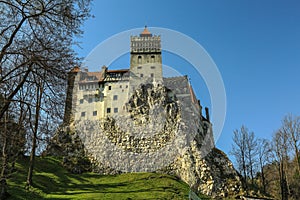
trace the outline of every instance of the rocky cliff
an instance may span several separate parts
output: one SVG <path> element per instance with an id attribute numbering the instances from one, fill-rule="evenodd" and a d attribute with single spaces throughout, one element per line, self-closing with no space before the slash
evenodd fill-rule
<path id="1" fill-rule="evenodd" d="M 183 155 L 179 156 L 175 162 L 167 168 L 165 172 L 177 175 L 183 180 L 189 184 L 194 191 L 197 191 L 212 197 L 214 198 L 221 197 L 235 196 L 236 195 L 242 193 L 242 188 L 241 181 L 240 177 L 234 168 L 232 164 L 228 158 L 223 152 L 216 148 L 213 148 L 204 158 L 200 155 L 201 153 L 197 144 L 193 144 L 191 149 Z"/>
<path id="2" fill-rule="evenodd" d="M 88 158 L 94 171 L 105 174 L 111 174 L 125 172 L 156 171 L 176 175 L 189 184 L 195 191 L 215 197 L 222 197 L 237 194 L 241 191 L 241 181 L 232 164 L 224 153 L 214 147 L 211 123 L 201 115 L 201 105 L 196 102 L 186 77 L 165 79 L 163 83 L 145 84 L 136 89 L 125 106 L 127 115 L 112 115 L 100 120 L 92 120 L 77 121 L 69 125 L 59 132 L 47 150 L 52 153 L 59 152 L 64 156 L 64 163 L 72 171 L 85 171 L 87 162 L 81 162 L 84 155 Z M 83 163 L 83 167 L 77 166 Z M 77 155 L 78 159 L 74 159 Z"/>

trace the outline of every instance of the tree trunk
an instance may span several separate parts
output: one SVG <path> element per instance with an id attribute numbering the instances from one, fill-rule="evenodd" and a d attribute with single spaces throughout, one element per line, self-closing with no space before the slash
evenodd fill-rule
<path id="1" fill-rule="evenodd" d="M 280 163 L 279 171 L 280 169 L 280 180 L 281 196 L 281 200 L 288 200 L 288 189 L 286 177 L 284 168 L 284 164 L 282 160 Z"/>
<path id="2" fill-rule="evenodd" d="M 39 85 L 38 83 L 37 90 L 36 102 L 35 113 L 35 117 L 33 133 L 32 143 L 32 147 L 30 157 L 29 167 L 27 179 L 26 184 L 27 187 L 29 187 L 33 185 L 32 176 L 33 178 L 33 171 L 34 167 L 35 157 L 37 142 L 37 137 L 39 121 L 40 112 L 41 102 L 43 91 L 43 85 Z"/>
<path id="3" fill-rule="evenodd" d="M 266 193 L 266 181 L 263 168 L 262 166 L 261 173 L 262 181 L 263 189 L 263 193 Z"/>
<path id="4" fill-rule="evenodd" d="M 1 183 L 0 199 L 3 200 L 8 198 L 9 194 L 7 191 L 7 184 L 6 179 L 8 163 L 8 155 L 7 151 L 8 145 L 7 146 L 8 141 L 7 132 L 7 125 L 6 114 L 4 117 L 4 129 L 2 137 L 3 137 L 2 157 L 2 163 L 1 176 L 0 185 Z"/>
<path id="5" fill-rule="evenodd" d="M 32 148 L 30 156 L 29 167 L 27 179 L 26 184 L 27 188 L 28 187 L 32 186 L 33 182 L 32 180 L 34 165 L 35 158 L 36 144 L 36 135 L 34 132 L 32 144 Z"/>
<path id="6" fill-rule="evenodd" d="M 248 192 L 247 188 L 248 190 L 247 177 L 246 167 L 244 155 L 242 159 L 243 165 L 243 172 L 244 176 L 243 181 L 244 185 L 243 183 L 245 191 Z"/>
<path id="7" fill-rule="evenodd" d="M 262 188 L 264 195 L 266 192 L 266 181 L 264 172 L 264 168 L 262 158 L 260 157 L 259 161 L 261 170 L 261 174 Z"/>
<path id="8" fill-rule="evenodd" d="M 249 158 L 250 171 L 251 181 L 252 187 L 254 185 L 254 181 L 253 168 L 253 164 L 251 156 Z"/>

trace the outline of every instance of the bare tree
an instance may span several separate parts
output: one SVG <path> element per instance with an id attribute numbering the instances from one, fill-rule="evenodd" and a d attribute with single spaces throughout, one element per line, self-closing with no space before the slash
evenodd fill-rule
<path id="1" fill-rule="evenodd" d="M 290 115 L 285 116 L 282 122 L 281 131 L 285 133 L 283 134 L 286 134 L 289 140 L 291 147 L 294 151 L 295 156 L 296 166 L 298 174 L 300 174 L 300 157 L 299 153 L 300 133 L 300 117 L 298 116 L 293 116 L 292 114 L 288 114 Z"/>
<path id="2" fill-rule="evenodd" d="M 61 79 L 66 77 L 66 73 L 76 62 L 76 55 L 72 48 L 74 44 L 74 36 L 81 34 L 80 26 L 85 19 L 89 16 L 89 0 L 29 0 L 25 1 L 11 0 L 0 0 L 0 10 L 1 14 L 0 19 L 1 23 L 0 30 L 0 71 L 1 75 L 0 78 L 1 92 L 6 94 L 4 104 L 0 110 L 0 118 L 2 118 L 17 93 L 28 79 L 29 75 L 34 72 L 33 68 L 42 68 L 48 72 L 52 77 Z M 8 80 L 15 80 L 15 85 L 8 85 Z"/>
<path id="3" fill-rule="evenodd" d="M 255 137 L 254 132 L 249 132 L 246 128 L 245 132 L 246 138 L 245 136 L 246 142 L 245 140 L 246 146 L 246 160 L 247 166 L 251 179 L 252 186 L 254 183 L 254 170 L 256 162 L 257 148 L 258 148 L 257 144 L 257 140 Z"/>
<path id="4" fill-rule="evenodd" d="M 37 144 L 38 130 L 40 115 L 41 105 L 43 94 L 44 84 L 41 80 L 37 82 L 36 89 L 36 96 L 35 101 L 36 99 L 34 110 L 35 108 L 35 111 L 33 123 L 30 123 L 30 126 L 33 134 L 32 139 L 32 147 L 30 155 L 30 160 L 28 173 L 27 180 L 26 182 L 27 186 L 31 186 L 33 181 L 32 180 L 34 164 L 35 157 Z"/>
<path id="5" fill-rule="evenodd" d="M 279 177 L 280 189 L 280 195 L 282 200 L 287 200 L 288 198 L 289 193 L 288 188 L 289 188 L 288 183 L 287 173 L 288 153 L 289 149 L 288 140 L 288 136 L 283 132 L 279 130 L 274 135 L 272 141 L 272 149 L 275 161 L 277 164 L 277 168 Z"/>
<path id="6" fill-rule="evenodd" d="M 289 114 L 284 117 L 282 121 L 282 125 L 280 129 L 281 134 L 286 136 L 289 149 L 288 155 L 291 159 L 286 164 L 288 168 L 287 173 L 287 177 L 288 189 L 290 197 L 295 199 L 299 199 L 300 195 L 299 186 L 300 188 L 300 159 L 299 154 L 300 126 L 300 118 L 299 116 L 295 116 L 291 114 Z"/>
<path id="7" fill-rule="evenodd" d="M 266 184 L 267 186 L 266 179 L 264 169 L 264 168 L 267 164 L 269 160 L 270 150 L 271 152 L 269 141 L 265 139 L 260 139 L 256 142 L 258 143 L 257 147 L 258 159 L 260 171 L 261 180 L 262 184 L 262 189 L 265 194 L 266 192 Z"/>
<path id="8" fill-rule="evenodd" d="M 257 148 L 257 140 L 253 132 L 249 132 L 249 130 L 244 126 L 242 126 L 240 130 L 235 130 L 234 132 L 233 139 L 234 145 L 233 143 L 231 153 L 235 158 L 236 160 L 241 173 L 244 179 L 244 186 L 246 190 L 248 186 L 248 176 L 250 176 L 252 185 L 254 184 L 254 170 L 256 162 Z"/>
<path id="9" fill-rule="evenodd" d="M 80 26 L 89 15 L 89 8 L 90 0 L 26 0 L 22 1 L 16 0 L 0 0 L 0 19 L 1 23 L 0 28 L 0 93 L 4 98 L 2 105 L 0 105 L 0 121 L 4 117 L 7 112 L 17 105 L 24 110 L 24 105 L 26 105 L 26 116 L 19 119 L 26 119 L 27 131 L 33 133 L 32 147 L 31 156 L 36 153 L 36 143 L 40 138 L 42 130 L 47 131 L 44 129 L 39 129 L 39 123 L 44 122 L 50 126 L 49 120 L 53 122 L 55 117 L 61 119 L 64 110 L 60 110 L 64 98 L 65 86 L 65 80 L 68 72 L 78 61 L 76 54 L 72 48 L 75 43 L 75 37 L 81 34 Z M 26 90 L 29 94 L 25 99 L 22 95 Z M 4 175 L 3 182 L 2 186 L 6 185 L 6 180 Z M 21 108 L 14 111 L 20 112 Z M 3 186 L 1 189 L 6 190 Z M 17 112 L 15 116 L 19 116 Z"/>
<path id="10" fill-rule="evenodd" d="M 230 153 L 234 156 L 237 162 L 238 168 L 243 177 L 244 181 L 243 180 L 245 189 L 247 186 L 247 171 L 246 160 L 247 146 L 246 142 L 247 134 L 247 130 L 245 126 L 242 126 L 240 131 L 236 129 L 237 130 L 234 130 L 233 140 L 234 144 L 232 145 L 232 149 Z"/>

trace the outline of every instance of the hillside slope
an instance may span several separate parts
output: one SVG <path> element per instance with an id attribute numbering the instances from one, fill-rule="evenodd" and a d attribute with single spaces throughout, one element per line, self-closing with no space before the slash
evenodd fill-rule
<path id="1" fill-rule="evenodd" d="M 59 159 L 52 157 L 47 157 L 43 158 L 37 158 L 36 162 L 36 166 L 33 179 L 34 181 L 34 187 L 27 191 L 24 189 L 26 177 L 28 158 L 21 158 L 16 165 L 16 169 L 9 180 L 9 193 L 12 195 L 9 199 L 77 199 L 160 199 L 187 199 L 188 197 L 189 188 L 187 184 L 172 176 L 155 173 L 132 173 L 117 175 L 101 175 L 93 173 L 72 174 L 62 168 Z"/>

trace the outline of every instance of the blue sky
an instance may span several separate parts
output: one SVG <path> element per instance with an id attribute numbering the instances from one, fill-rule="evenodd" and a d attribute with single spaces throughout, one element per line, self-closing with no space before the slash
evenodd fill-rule
<path id="1" fill-rule="evenodd" d="M 159 27 L 171 29 L 181 32 L 192 38 L 204 47 L 217 66 L 222 76 L 226 90 L 227 102 L 227 112 L 223 131 L 217 142 L 217 147 L 229 154 L 231 147 L 233 130 L 245 125 L 260 138 L 270 138 L 275 130 L 279 128 L 283 117 L 289 113 L 300 115 L 300 27 L 300 1 L 296 0 L 230 0 L 226 1 L 216 0 L 196 0 L 184 1 L 158 0 L 144 1 L 129 0 L 125 1 L 109 0 L 94 0 L 92 7 L 92 13 L 95 17 L 88 20 L 83 27 L 84 32 L 83 37 L 79 39 L 81 43 L 81 48 L 75 48 L 80 57 L 85 57 L 100 43 L 111 36 L 120 32 L 135 28 L 143 28 L 145 24 L 151 27 Z M 201 77 L 195 76 L 191 64 L 179 57 L 164 51 L 163 63 L 177 69 L 183 74 L 189 75 L 197 96 L 201 101 L 203 106 L 211 107 L 209 94 L 204 82 Z M 117 68 L 129 67 L 129 55 L 127 54 L 112 64 L 111 68 L 123 65 Z M 100 68 L 104 63 L 99 63 Z"/>

